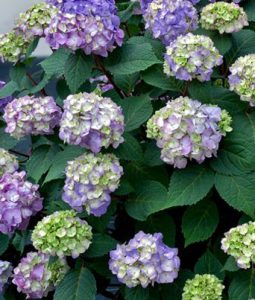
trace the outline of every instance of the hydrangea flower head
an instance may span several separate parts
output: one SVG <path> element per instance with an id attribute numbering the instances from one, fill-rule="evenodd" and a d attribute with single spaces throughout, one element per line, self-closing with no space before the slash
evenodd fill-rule
<path id="1" fill-rule="evenodd" d="M 7 62 L 16 63 L 22 58 L 26 55 L 28 47 L 31 41 L 28 41 L 22 34 L 18 34 L 14 31 L 5 34 L 1 34 L 0 37 L 0 60 L 3 62 Z"/>
<path id="2" fill-rule="evenodd" d="M 202 82 L 210 80 L 213 68 L 222 64 L 223 59 L 218 50 L 214 46 L 213 41 L 209 37 L 200 35 L 195 35 L 191 33 L 186 34 L 188 35 L 180 36 L 168 46 L 166 51 L 164 67 L 164 72 L 169 76 L 173 76 L 181 80 L 189 81 L 193 79 L 197 79 Z"/>
<path id="3" fill-rule="evenodd" d="M 255 54 L 251 54 L 243 57 L 238 58 L 234 64 L 230 67 L 230 73 L 229 78 L 230 90 L 234 91 L 235 92 L 240 96 L 241 100 L 249 102 L 251 106 L 255 106 Z"/>
<path id="4" fill-rule="evenodd" d="M 12 268 L 13 270 L 11 263 L 7 261 L 4 261 L 0 260 L 0 293 L 2 293 L 4 289 L 5 284 L 9 281 L 8 280 L 12 273 Z"/>
<path id="5" fill-rule="evenodd" d="M 180 266 L 180 260 L 178 256 L 178 249 L 174 248 L 170 248 L 163 243 L 163 237 L 161 233 L 149 234 L 145 234 L 144 232 L 140 231 L 127 244 L 118 245 L 116 250 L 110 251 L 110 257 L 109 266 L 112 273 L 118 277 L 119 281 L 125 284 L 130 288 L 140 285 L 145 289 L 149 284 L 160 283 L 171 283 L 178 277 L 178 273 Z"/>
<path id="6" fill-rule="evenodd" d="M 227 112 L 216 106 L 210 105 L 204 105 L 197 101 L 186 97 L 180 97 L 172 101 L 169 101 L 166 106 L 161 109 L 154 114 L 147 124 L 147 137 L 157 141 L 157 146 L 162 149 L 161 152 L 161 160 L 178 168 L 185 168 L 188 160 L 195 159 L 198 163 L 202 163 L 205 159 L 216 155 L 222 138 L 225 134 L 233 129 L 230 126 L 231 122 L 231 118 Z"/>
<path id="7" fill-rule="evenodd" d="M 86 221 L 82 220 L 76 216 L 76 212 L 72 210 L 67 211 L 58 211 L 50 215 L 45 217 L 40 221 L 37 224 L 33 231 L 32 236 L 32 241 L 35 248 L 39 251 L 46 254 L 53 256 L 57 256 L 61 257 L 68 256 L 73 256 L 71 257 L 76 258 L 81 254 L 85 252 L 89 247 L 91 243 L 92 235 L 92 229 Z"/>
<path id="8" fill-rule="evenodd" d="M 74 95 L 70 95 L 64 102 L 64 112 L 60 124 L 60 132 L 59 137 L 67 143 L 81 146 L 91 150 L 93 153 L 99 153 L 102 147 L 107 148 L 111 145 L 116 149 L 124 140 L 122 136 L 124 132 L 124 117 L 121 108 L 114 103 L 110 98 L 101 97 L 95 93 L 81 93 Z"/>
<path id="9" fill-rule="evenodd" d="M 222 240 L 222 248 L 225 253 L 234 257 L 237 263 L 240 268 L 247 269 L 251 267 L 251 264 L 255 263 L 255 222 L 249 222 L 231 229 L 227 232 Z"/>
<path id="10" fill-rule="evenodd" d="M 68 162 L 68 165 L 66 169 L 66 179 L 64 189 L 63 200 L 73 208 L 79 212 L 82 212 L 84 208 L 88 214 L 92 214 L 96 216 L 100 216 L 104 214 L 110 204 L 111 198 L 110 194 L 118 188 L 121 177 L 123 173 L 123 168 L 120 166 L 118 158 L 111 154 L 100 154 L 95 155 L 90 153 L 89 154 L 85 154 L 77 158 L 73 161 Z"/>
<path id="11" fill-rule="evenodd" d="M 51 263 L 49 262 L 50 256 L 42 253 L 34 252 L 28 252 L 26 257 L 22 258 L 19 264 L 14 270 L 14 277 L 12 282 L 17 286 L 17 291 L 26 294 L 27 298 L 33 298 L 39 299 L 47 296 L 49 292 L 54 290 L 56 286 L 63 278 L 68 270 L 67 262 L 63 259 L 57 259 Z"/>
<path id="12" fill-rule="evenodd" d="M 240 31 L 243 27 L 248 25 L 248 19 L 246 14 L 242 7 L 237 4 L 233 3 L 228 3 L 220 1 L 220 2 L 213 3 L 209 4 L 202 9 L 200 22 L 203 28 L 211 30 L 218 30 L 221 34 L 225 32 L 226 33 L 230 33 Z"/>
<path id="13" fill-rule="evenodd" d="M 64 1 L 60 3 L 61 11 L 52 21 L 49 27 L 46 31 L 46 39 L 52 49 L 57 49 L 61 47 L 69 48 L 74 51 L 81 48 L 87 55 L 93 54 L 105 57 L 116 47 L 116 44 L 121 47 L 125 33 L 120 28 L 120 20 L 116 13 L 116 9 L 115 4 L 111 1 L 95 0 L 87 0 L 85 1 Z"/>
<path id="14" fill-rule="evenodd" d="M 7 124 L 5 131 L 15 138 L 19 139 L 27 135 L 45 135 L 52 134 L 54 127 L 58 125 L 62 114 L 61 109 L 57 105 L 52 97 L 45 97 L 25 96 L 21 98 L 15 99 L 6 106 L 4 112 L 4 118 Z"/>
<path id="15" fill-rule="evenodd" d="M 154 0 L 141 6 L 144 7 L 143 16 L 145 20 L 145 25 L 146 29 L 148 28 L 152 31 L 154 38 L 160 38 L 165 45 L 168 45 L 179 36 L 187 33 L 196 29 L 198 21 L 198 15 L 196 10 L 190 1 L 186 0 Z"/>
<path id="16" fill-rule="evenodd" d="M 33 184 L 26 180 L 26 174 L 23 170 L 22 172 L 6 173 L 0 178 L 0 232 L 5 233 L 13 233 L 17 229 L 21 230 L 26 229 L 30 219 L 30 217 L 34 215 L 42 209 L 42 199 L 39 194 L 38 190 L 40 185 Z"/>
<path id="17" fill-rule="evenodd" d="M 4 98 L 0 98 L 0 112 L 3 112 L 4 109 L 7 104 L 13 100 L 12 96 L 8 96 Z M 0 90 L 7 84 L 3 81 L 0 81 Z"/>
<path id="18" fill-rule="evenodd" d="M 7 150 L 0 148 L 0 177 L 5 173 L 13 173 L 18 170 L 19 166 L 18 160 L 17 159 L 15 155 L 10 154 Z"/>
<path id="19" fill-rule="evenodd" d="M 201 275 L 197 274 L 192 280 L 187 280 L 185 285 L 184 288 L 182 296 L 182 300 L 192 300 L 196 299 L 211 300 L 221 300 L 222 298 L 222 294 L 224 287 L 224 286 L 221 282 L 216 276 L 208 274 Z"/>
<path id="20" fill-rule="evenodd" d="M 24 13 L 20 14 L 15 26 L 16 32 L 19 34 L 24 34 L 22 35 L 26 37 L 26 39 L 31 40 L 31 38 L 38 36 L 39 37 L 44 36 L 44 32 L 51 22 L 52 18 L 57 14 L 58 10 L 56 7 L 49 5 L 44 2 L 39 3 L 35 4 Z"/>

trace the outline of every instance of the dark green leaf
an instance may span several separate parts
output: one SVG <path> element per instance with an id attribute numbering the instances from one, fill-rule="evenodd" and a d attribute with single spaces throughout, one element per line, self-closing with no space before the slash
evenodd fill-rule
<path id="1" fill-rule="evenodd" d="M 26 59 L 29 58 L 29 57 L 34 51 L 37 47 L 40 39 L 41 38 L 38 37 L 34 38 L 28 47 L 27 52 L 25 57 Z"/>
<path id="2" fill-rule="evenodd" d="M 11 149 L 18 144 L 19 141 L 16 139 L 15 139 L 9 135 L 10 134 L 5 133 L 4 128 L 0 128 L 0 147 L 5 149 L 7 150 Z"/>
<path id="3" fill-rule="evenodd" d="M 209 201 L 202 201 L 193 206 L 189 207 L 186 211 L 183 217 L 182 224 L 182 229 L 185 239 L 185 246 L 198 242 L 206 240 L 214 233 L 216 229 L 219 222 L 219 218 L 217 208 L 213 202 Z"/>
<path id="4" fill-rule="evenodd" d="M 0 233 L 0 255 L 1 255 L 8 249 L 9 243 L 9 239 L 8 235 Z"/>
<path id="5" fill-rule="evenodd" d="M 114 80 L 117 85 L 120 89 L 124 91 L 128 94 L 129 94 L 134 91 L 135 85 L 136 83 L 139 78 L 139 73 L 133 73 L 135 74 L 121 75 L 116 74 L 114 77 Z"/>
<path id="6" fill-rule="evenodd" d="M 103 256 L 107 254 L 116 247 L 117 243 L 114 239 L 109 236 L 110 235 L 105 234 L 97 233 L 99 234 L 94 234 L 93 237 L 92 243 L 87 252 L 86 251 L 86 256 L 91 257 L 98 257 Z"/>
<path id="7" fill-rule="evenodd" d="M 148 300 L 149 298 L 149 289 L 145 289 L 141 287 L 137 286 L 139 287 L 131 288 L 125 287 L 124 290 L 124 299 L 127 300 Z"/>
<path id="8" fill-rule="evenodd" d="M 9 81 L 4 87 L 0 89 L 0 99 L 3 98 L 10 96 L 15 92 L 19 90 L 19 88 L 16 82 L 14 81 Z"/>
<path id="9" fill-rule="evenodd" d="M 228 257 L 228 258 L 225 263 L 222 269 L 222 271 L 225 271 L 234 272 L 239 270 L 239 267 L 238 267 L 236 262 L 234 258 L 232 257 Z"/>
<path id="10" fill-rule="evenodd" d="M 94 277 L 90 271 L 86 268 L 82 268 L 78 270 L 71 270 L 64 278 L 57 287 L 54 296 L 54 300 L 96 300 L 96 282 Z"/>
<path id="11" fill-rule="evenodd" d="M 31 244 L 31 231 L 27 230 L 24 230 L 26 231 L 16 232 L 14 237 L 12 241 L 12 243 L 18 252 L 23 253 L 26 245 Z"/>
<path id="12" fill-rule="evenodd" d="M 157 147 L 155 142 L 153 141 L 151 142 L 150 142 L 146 145 L 144 155 L 144 163 L 149 166 L 153 167 L 154 166 L 158 166 L 163 164 L 164 163 L 161 159 L 160 157 L 161 153 L 159 148 Z"/>
<path id="13" fill-rule="evenodd" d="M 124 143 L 123 143 L 114 151 L 115 155 L 121 159 L 125 160 L 136 161 L 142 161 L 143 159 L 143 152 L 141 146 L 137 140 L 130 134 L 126 133 L 125 135 L 124 133 Z"/>
<path id="14" fill-rule="evenodd" d="M 253 300 L 251 299 L 255 297 L 255 278 L 254 269 L 252 269 L 248 271 L 241 271 L 237 273 L 236 274 L 233 279 L 230 285 L 229 290 L 229 300 Z"/>
<path id="15" fill-rule="evenodd" d="M 243 5 L 246 13 L 248 14 L 248 19 L 249 21 L 253 21 L 253 22 L 255 21 L 255 17 L 254 13 L 255 9 L 255 2 L 252 0 L 247 0 Z"/>

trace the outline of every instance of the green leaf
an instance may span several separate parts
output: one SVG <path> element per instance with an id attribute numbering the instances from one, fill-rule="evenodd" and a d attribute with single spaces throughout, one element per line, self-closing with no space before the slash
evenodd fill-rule
<path id="1" fill-rule="evenodd" d="M 54 158 L 60 148 L 56 145 L 50 146 L 46 145 L 42 145 L 36 149 L 30 157 L 26 165 L 26 169 L 29 177 L 33 178 L 38 183 L 41 177 L 41 176 L 47 172 L 51 166 L 54 160 Z"/>
<path id="2" fill-rule="evenodd" d="M 231 50 L 227 53 L 225 57 L 227 62 L 228 66 L 232 65 L 237 58 L 244 55 L 251 54 L 255 52 L 255 32 L 251 30 L 242 30 L 240 31 L 232 34 L 233 38 Z"/>
<path id="3" fill-rule="evenodd" d="M 41 81 L 35 86 L 30 89 L 30 93 L 34 94 L 40 92 L 49 82 L 51 78 L 51 76 L 46 74 L 45 74 Z"/>
<path id="4" fill-rule="evenodd" d="M 40 63 L 46 74 L 51 77 L 52 76 L 60 76 L 64 74 L 65 66 L 71 52 L 69 49 L 61 48 L 60 48 L 42 62 Z"/>
<path id="5" fill-rule="evenodd" d="M 233 118 L 233 123 L 232 125 L 233 131 L 227 135 L 224 139 L 216 159 L 212 161 L 211 165 L 217 172 L 229 175 L 233 174 L 234 175 L 242 174 L 244 172 L 249 172 L 255 170 L 255 113 L 250 114 L 241 114 Z"/>
<path id="6" fill-rule="evenodd" d="M 0 255 L 1 255 L 8 249 L 9 243 L 9 239 L 8 235 L 0 233 Z"/>
<path id="7" fill-rule="evenodd" d="M 93 237 L 92 243 L 87 252 L 86 251 L 86 256 L 89 257 L 98 257 L 103 256 L 107 254 L 116 247 L 117 243 L 113 238 L 106 234 L 98 233 L 99 234 L 94 234 Z"/>
<path id="8" fill-rule="evenodd" d="M 151 115 L 153 111 L 152 105 L 149 96 L 145 95 L 141 96 L 138 96 L 126 98 L 119 103 L 122 107 L 125 119 L 125 128 L 126 132 L 132 131 L 148 120 Z"/>
<path id="9" fill-rule="evenodd" d="M 143 153 L 142 148 L 140 144 L 137 140 L 137 139 L 132 136 L 131 134 L 127 133 L 125 133 L 124 136 L 124 143 L 120 144 L 120 145 L 114 152 L 117 157 L 124 160 L 137 161 L 142 161 L 143 159 Z"/>
<path id="10" fill-rule="evenodd" d="M 159 148 L 157 147 L 155 142 L 153 140 L 146 145 L 144 155 L 144 163 L 149 166 L 153 167 L 154 166 L 158 166 L 163 164 L 164 163 L 161 159 L 160 157 L 161 153 Z"/>
<path id="11" fill-rule="evenodd" d="M 30 88 L 32 85 L 31 81 L 28 78 L 26 74 L 27 73 L 26 68 L 26 67 L 24 64 L 18 63 L 10 69 L 9 75 L 12 81 L 16 82 L 17 85 L 20 91 L 24 90 L 22 89 Z"/>
<path id="12" fill-rule="evenodd" d="M 129 44 L 125 43 L 121 48 L 119 48 L 115 51 L 112 59 L 108 59 L 106 63 L 106 68 L 114 74 L 121 74 L 123 75 L 128 74 L 132 74 L 140 71 L 145 70 L 151 66 L 160 62 L 155 55 L 152 47 L 149 43 L 139 44 Z"/>
<path id="13" fill-rule="evenodd" d="M 50 181 L 55 179 L 62 178 L 64 175 L 64 170 L 67 165 L 67 162 L 72 160 L 80 155 L 85 152 L 85 150 L 79 147 L 73 146 L 67 146 L 64 150 L 56 154 L 54 161 L 44 181 L 44 184 Z"/>
<path id="14" fill-rule="evenodd" d="M 36 38 L 35 37 L 29 45 L 27 49 L 27 53 L 26 54 L 25 59 L 29 58 L 29 57 L 34 51 L 37 47 L 40 39 L 41 38 L 37 37 Z"/>
<path id="15" fill-rule="evenodd" d="M 24 251 L 25 246 L 31 244 L 31 233 L 33 233 L 29 230 L 22 230 L 24 231 L 16 232 L 14 237 L 12 241 L 13 246 L 15 247 L 17 251 L 18 251 L 22 254 Z"/>
<path id="16" fill-rule="evenodd" d="M 248 271 L 241 271 L 237 273 L 236 274 L 233 279 L 230 285 L 228 293 L 229 293 L 229 300 L 253 300 L 251 299 L 255 297 L 255 278 L 254 269 L 252 269 Z"/>
<path id="17" fill-rule="evenodd" d="M 212 274 L 223 280 L 225 275 L 223 271 L 222 273 L 222 267 L 223 267 L 219 260 L 214 256 L 215 255 L 208 250 L 207 250 L 205 254 L 202 256 L 200 258 L 197 262 L 195 266 L 194 272 L 197 274 Z"/>
<path id="18" fill-rule="evenodd" d="M 119 14 L 121 21 L 121 22 L 125 22 L 129 20 L 128 19 L 132 16 L 134 8 L 136 4 L 135 2 L 131 2 L 125 10 L 121 10 L 120 9 Z"/>
<path id="19" fill-rule="evenodd" d="M 246 105 L 244 102 L 240 101 L 240 97 L 236 94 L 223 87 L 218 86 L 214 86 L 210 83 L 201 83 L 194 81 L 189 85 L 189 92 L 192 98 L 198 100 L 203 103 L 208 104 L 212 104 L 220 106 L 222 108 L 227 110 L 231 115 L 236 114 L 246 109 Z"/>
<path id="20" fill-rule="evenodd" d="M 19 90 L 19 88 L 16 82 L 14 81 L 9 81 L 5 86 L 0 89 L 0 99 L 3 98 L 10 96 L 15 93 L 15 92 Z"/>
<path id="21" fill-rule="evenodd" d="M 125 287 L 124 290 L 124 299 L 127 300 L 148 300 L 149 298 L 149 289 L 145 289 L 139 286 L 138 287 L 132 288 Z"/>
<path id="22" fill-rule="evenodd" d="M 86 268 L 82 268 L 78 270 L 71 270 L 64 278 L 57 287 L 54 296 L 54 300 L 96 300 L 96 282 L 94 277 L 90 271 Z"/>
<path id="23" fill-rule="evenodd" d="M 9 134 L 5 133 L 4 128 L 0 128 L 0 147 L 5 149 L 7 150 L 11 149 L 19 143 L 20 142 L 16 139 L 10 136 Z"/>
<path id="24" fill-rule="evenodd" d="M 142 73 L 142 79 L 148 84 L 159 88 L 163 90 L 176 91 L 182 91 L 183 87 L 183 86 L 182 82 L 177 80 L 173 77 L 169 77 L 169 78 L 164 74 L 162 65 L 156 65 L 151 67 Z"/>
<path id="25" fill-rule="evenodd" d="M 253 218 L 255 215 L 255 211 L 254 207 L 255 203 L 254 193 L 255 179 L 255 173 L 249 173 L 251 174 L 236 175 L 231 176 L 216 174 L 215 180 L 215 184 L 216 188 L 220 195 L 227 203 L 238 211 L 242 211 Z"/>
<path id="26" fill-rule="evenodd" d="M 248 20 L 253 22 L 255 21 L 255 17 L 254 13 L 255 9 L 255 2 L 252 0 L 247 0 L 243 5 L 244 9 L 248 16 Z"/>
<path id="27" fill-rule="evenodd" d="M 226 261 L 222 269 L 222 271 L 234 272 L 239 270 L 239 267 L 238 267 L 236 262 L 233 256 L 232 258 L 230 255 Z"/>
<path id="28" fill-rule="evenodd" d="M 128 214 L 132 217 L 138 220 L 143 221 L 147 219 L 147 217 L 153 213 L 157 212 L 166 208 L 167 194 L 167 190 L 163 185 L 158 182 L 154 181 L 142 181 L 139 186 L 136 190 L 136 195 L 131 199 L 127 201 L 125 206 Z"/>
<path id="29" fill-rule="evenodd" d="M 203 199 L 206 196 L 213 186 L 214 182 L 214 173 L 210 169 L 203 165 L 192 165 L 183 170 L 177 170 L 172 173 L 169 189 L 169 193 L 167 202 L 167 206 L 170 207 L 187 205 L 191 205 L 196 203 Z"/>
<path id="30" fill-rule="evenodd" d="M 133 73 L 135 74 L 122 75 L 116 74 L 114 77 L 114 81 L 119 88 L 124 91 L 128 94 L 132 93 L 135 87 L 135 85 L 137 81 L 139 78 L 139 73 Z"/>
<path id="31" fill-rule="evenodd" d="M 91 57 L 87 56 L 86 57 L 80 53 L 76 53 L 78 54 L 70 54 L 67 59 L 65 65 L 64 70 L 65 78 L 70 89 L 71 93 L 76 93 L 80 87 L 87 79 L 91 77 L 92 67 L 92 61 Z"/>
<path id="32" fill-rule="evenodd" d="M 136 228 L 137 231 L 141 230 L 145 232 L 146 233 L 150 233 L 161 232 L 163 235 L 164 239 L 164 243 L 171 247 L 175 247 L 175 243 L 176 227 L 174 221 L 172 217 L 166 213 L 160 213 L 148 217 L 146 221 L 144 222 L 138 222 Z"/>
<path id="33" fill-rule="evenodd" d="M 219 218 L 217 208 L 213 202 L 209 201 L 202 201 L 193 206 L 189 207 L 186 211 L 183 217 L 182 224 L 182 229 L 185 239 L 185 247 L 191 244 L 202 241 L 207 240 L 215 231 L 217 227 L 219 222 Z"/>

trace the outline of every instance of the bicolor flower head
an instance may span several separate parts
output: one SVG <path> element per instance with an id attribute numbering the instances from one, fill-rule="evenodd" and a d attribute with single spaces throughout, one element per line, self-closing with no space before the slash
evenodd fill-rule
<path id="1" fill-rule="evenodd" d="M 203 28 L 211 30 L 218 30 L 221 34 L 225 32 L 226 33 L 230 33 L 240 31 L 243 27 L 248 25 L 248 19 L 247 15 L 243 9 L 238 4 L 232 3 L 228 3 L 220 1 L 220 2 L 213 3 L 209 4 L 202 9 L 200 21 Z"/>
<path id="2" fill-rule="evenodd" d="M 57 49 L 61 47 L 69 48 L 74 51 L 81 48 L 87 55 L 93 54 L 105 57 L 117 46 L 115 45 L 121 46 L 124 38 L 124 32 L 120 28 L 120 18 L 117 16 L 115 4 L 111 1 L 96 0 L 87 0 L 85 1 L 64 1 L 60 5 L 61 12 L 52 20 L 51 24 L 47 30 L 46 39 L 52 49 Z"/>
<path id="3" fill-rule="evenodd" d="M 17 159 L 15 155 L 10 154 L 7 150 L 0 148 L 0 177 L 5 173 L 13 173 L 18 170 L 19 166 L 18 160 Z"/>
<path id="4" fill-rule="evenodd" d="M 40 221 L 37 224 L 33 231 L 32 236 L 32 241 L 35 248 L 39 251 L 46 254 L 53 256 L 57 256 L 61 257 L 68 256 L 73 256 L 71 257 L 76 258 L 81 254 L 85 252 L 89 247 L 91 243 L 92 237 L 92 229 L 86 221 L 82 220 L 76 216 L 76 212 L 72 210 L 67 211 L 58 211 L 50 215 L 45 217 Z"/>
<path id="5" fill-rule="evenodd" d="M 16 34 L 15 30 L 8 33 L 0 35 L 0 59 L 3 63 L 4 62 L 16 63 L 26 55 L 28 47 L 31 42 L 27 40 L 23 34 Z"/>
<path id="6" fill-rule="evenodd" d="M 251 54 L 243 57 L 238 58 L 234 64 L 230 67 L 230 74 L 228 80 L 229 78 L 230 90 L 231 90 L 235 92 L 240 96 L 241 100 L 246 101 L 250 103 L 250 106 L 255 106 L 255 54 Z"/>
<path id="7" fill-rule="evenodd" d="M 122 136 L 124 132 L 124 116 L 121 108 L 114 103 L 110 98 L 101 97 L 95 93 L 80 93 L 75 95 L 70 95 L 64 102 L 64 112 L 60 124 L 60 137 L 65 143 L 82 146 L 96 153 L 100 152 L 102 147 L 107 148 L 111 145 L 116 149 L 124 140 Z"/>
<path id="8" fill-rule="evenodd" d="M 247 269 L 251 267 L 251 265 L 255 263 L 255 222 L 249 222 L 231 229 L 227 232 L 221 242 L 222 246 L 222 250 L 229 255 L 233 256 L 237 263 L 240 268 Z"/>
<path id="9" fill-rule="evenodd" d="M 198 21 L 198 16 L 197 12 L 195 8 L 190 1 L 186 0 L 154 0 L 146 4 L 147 0 L 142 7 L 144 7 L 143 16 L 145 21 L 145 25 L 146 29 L 150 29 L 154 37 L 161 39 L 164 44 L 168 45 L 178 37 L 196 29 Z"/>
<path id="10" fill-rule="evenodd" d="M 0 292 L 1 294 L 4 290 L 4 288 L 5 286 L 12 274 L 12 270 L 13 268 L 10 262 L 6 261 L 4 261 L 0 260 Z"/>
<path id="11" fill-rule="evenodd" d="M 56 7 L 49 5 L 44 2 L 39 3 L 35 4 L 25 12 L 20 14 L 18 19 L 17 20 L 15 25 L 15 29 L 18 34 L 22 34 L 26 39 L 30 40 L 35 37 L 40 37 L 44 36 L 44 32 L 51 22 L 53 17 L 58 13 L 58 9 Z"/>
<path id="12" fill-rule="evenodd" d="M 192 300 L 196 299 L 211 300 L 221 300 L 222 298 L 222 293 L 224 289 L 224 286 L 221 281 L 216 276 L 208 274 L 205 274 L 201 275 L 197 274 L 192 280 L 187 280 L 185 285 L 184 288 L 182 296 L 182 300 Z"/>
<path id="13" fill-rule="evenodd" d="M 186 34 L 188 35 L 181 36 L 171 43 L 166 49 L 164 68 L 164 72 L 169 76 L 173 76 L 181 80 L 190 81 L 193 79 L 197 79 L 202 82 L 210 80 L 214 67 L 221 65 L 223 61 L 223 59 L 218 50 L 214 47 L 214 43 L 209 37 L 200 35 L 195 35 L 191 33 Z"/>
<path id="14" fill-rule="evenodd" d="M 0 232 L 5 233 L 13 233 L 17 229 L 24 230 L 28 225 L 31 216 L 35 215 L 37 213 L 43 208 L 42 203 L 42 199 L 39 194 L 38 189 L 39 189 L 39 185 L 26 181 L 26 174 L 23 170 L 22 172 L 6 173 L 0 178 Z"/>
<path id="15" fill-rule="evenodd" d="M 64 277 L 68 270 L 68 266 L 65 259 L 60 259 L 58 258 L 52 262 L 50 262 L 50 256 L 42 253 L 34 252 L 28 252 L 26 257 L 22 258 L 19 264 L 14 270 L 14 274 L 12 282 L 17 286 L 17 291 L 23 293 L 30 299 L 40 299 L 47 296 L 49 292 L 54 290 L 56 286 Z"/>
<path id="16" fill-rule="evenodd" d="M 180 97 L 172 101 L 169 101 L 166 106 L 161 109 L 154 114 L 147 124 L 147 137 L 156 140 L 158 148 L 161 148 L 161 159 L 165 162 L 172 165 L 177 168 L 185 168 L 188 160 L 195 159 L 198 163 L 202 163 L 205 159 L 216 155 L 222 138 L 225 134 L 233 129 L 230 126 L 231 122 L 231 118 L 227 112 L 216 106 L 202 104 L 196 100 L 193 100 L 187 97 Z"/>
<path id="17" fill-rule="evenodd" d="M 62 114 L 61 109 L 57 105 L 52 97 L 46 97 L 24 96 L 25 97 L 15 99 L 6 106 L 4 112 L 3 116 L 7 124 L 5 131 L 15 138 L 19 139 L 25 136 L 30 135 L 48 135 L 53 133 L 53 129 L 58 125 Z"/>
<path id="18" fill-rule="evenodd" d="M 118 188 L 121 177 L 123 173 L 123 169 L 120 165 L 118 158 L 112 154 L 100 154 L 95 155 L 90 153 L 88 154 L 84 154 L 73 161 L 68 162 L 68 165 L 66 169 L 66 179 L 64 189 L 63 200 L 73 208 L 79 212 L 82 212 L 84 208 L 88 213 L 96 216 L 100 216 L 106 213 L 107 209 L 110 204 L 111 200 L 110 194 Z"/>
<path id="19" fill-rule="evenodd" d="M 6 96 L 8 97 L 0 98 L 0 112 L 3 112 L 4 109 L 7 104 L 13 100 L 12 96 Z M 0 81 L 0 90 L 7 84 L 3 81 Z"/>
<path id="20" fill-rule="evenodd" d="M 125 284 L 130 288 L 140 285 L 145 289 L 149 284 L 160 283 L 158 284 L 171 283 L 178 277 L 178 273 L 180 266 L 180 260 L 178 256 L 178 249 L 174 248 L 170 248 L 163 243 L 163 237 L 161 233 L 149 234 L 145 234 L 144 232 L 140 231 L 127 244 L 117 245 L 117 249 L 110 252 L 110 256 L 109 267 L 113 274 L 117 276 L 119 281 Z"/>

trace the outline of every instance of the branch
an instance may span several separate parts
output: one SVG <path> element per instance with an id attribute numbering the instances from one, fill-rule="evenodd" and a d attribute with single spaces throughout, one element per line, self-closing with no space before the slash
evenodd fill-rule
<path id="1" fill-rule="evenodd" d="M 37 83 L 32 77 L 29 73 L 26 73 L 26 75 L 35 87 L 36 86 L 39 85 Z M 43 96 L 48 96 L 45 90 L 46 89 L 43 89 L 40 91 Z"/>

